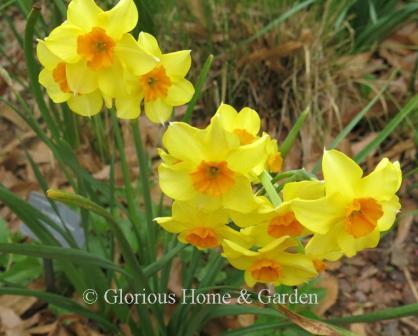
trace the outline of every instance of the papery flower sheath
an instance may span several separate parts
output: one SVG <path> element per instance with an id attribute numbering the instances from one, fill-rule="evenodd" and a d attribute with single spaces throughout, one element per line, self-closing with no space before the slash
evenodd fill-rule
<path id="1" fill-rule="evenodd" d="M 342 253 L 349 257 L 354 256 L 359 250 L 376 247 L 380 238 L 380 232 L 390 229 L 400 208 L 399 199 L 395 194 L 400 187 L 402 178 L 399 162 L 392 163 L 386 158 L 379 163 L 373 172 L 366 176 L 358 164 L 344 154 L 336 150 L 331 150 L 324 153 L 322 165 L 325 187 L 325 197 L 314 200 L 295 200 L 292 207 L 297 219 L 306 227 L 315 234 L 306 247 L 306 254 L 315 255 L 331 260 L 335 260 Z"/>
<path id="2" fill-rule="evenodd" d="M 127 87 L 126 92 L 116 98 L 116 105 L 118 116 L 122 118 L 130 119 L 138 117 L 141 112 L 141 102 L 143 102 L 145 113 L 150 120 L 156 123 L 163 123 L 169 119 L 173 111 L 173 107 L 183 105 L 190 101 L 194 93 L 194 88 L 192 84 L 184 78 L 187 74 L 191 65 L 191 61 L 190 50 L 185 50 L 164 54 L 161 51 L 157 41 L 151 34 L 141 32 L 139 35 L 137 45 L 142 49 L 155 57 L 158 61 L 152 69 L 145 73 L 141 72 L 137 72 L 135 68 L 131 68 L 131 73 L 127 73 L 126 78 Z"/>

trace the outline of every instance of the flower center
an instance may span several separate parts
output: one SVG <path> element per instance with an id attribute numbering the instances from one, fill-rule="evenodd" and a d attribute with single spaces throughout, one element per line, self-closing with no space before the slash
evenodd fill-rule
<path id="1" fill-rule="evenodd" d="M 233 132 L 239 137 L 241 146 L 242 145 L 246 145 L 249 144 L 253 142 L 255 138 L 256 137 L 244 129 L 234 129 L 234 131 Z"/>
<path id="2" fill-rule="evenodd" d="M 139 79 L 141 87 L 144 92 L 144 97 L 145 101 L 153 101 L 159 98 L 167 96 L 168 89 L 171 85 L 171 80 L 166 74 L 165 70 L 163 66 L 159 65 L 152 70 L 146 74 L 141 76 Z"/>
<path id="3" fill-rule="evenodd" d="M 300 223 L 295 217 L 293 212 L 290 211 L 284 214 L 275 217 L 271 220 L 267 230 L 269 235 L 275 238 L 278 238 L 286 235 L 293 236 L 297 236 L 301 235 L 303 231 L 303 227 Z"/>
<path id="4" fill-rule="evenodd" d="M 94 27 L 89 33 L 79 36 L 77 42 L 77 53 L 87 60 L 87 64 L 91 69 L 97 70 L 111 66 L 113 63 L 113 48 L 115 47 L 115 43 L 112 38 L 107 35 L 104 29 L 98 27 Z"/>
<path id="5" fill-rule="evenodd" d="M 71 91 L 68 85 L 66 73 L 66 67 L 65 63 L 59 63 L 54 69 L 52 73 L 53 78 L 54 80 L 59 86 L 62 91 L 66 93 L 70 93 Z"/>
<path id="6" fill-rule="evenodd" d="M 187 233 L 185 238 L 187 242 L 191 244 L 200 248 L 211 248 L 215 247 L 219 245 L 219 242 L 216 234 L 213 229 L 204 227 L 198 227 L 191 230 Z"/>
<path id="7" fill-rule="evenodd" d="M 252 264 L 249 270 L 251 273 L 252 277 L 256 280 L 264 282 L 273 282 L 279 278 L 281 272 L 281 268 L 279 264 L 273 260 L 265 259 L 261 259 Z"/>
<path id="8" fill-rule="evenodd" d="M 365 236 L 370 233 L 374 230 L 377 224 L 378 219 L 382 218 L 383 212 L 381 205 L 375 200 L 371 198 L 363 198 L 361 199 L 355 199 L 346 209 L 345 226 L 345 230 L 355 238 L 359 238 Z"/>
<path id="9" fill-rule="evenodd" d="M 229 169 L 226 161 L 216 162 L 210 162 L 202 161 L 201 163 L 193 173 L 191 173 L 192 182 L 194 187 L 198 192 L 212 196 L 218 197 L 222 195 L 228 191 L 235 183 L 234 176 L 234 172 Z"/>
<path id="10" fill-rule="evenodd" d="M 277 173 L 281 171 L 283 161 L 281 156 L 280 152 L 276 152 L 268 157 L 267 163 L 267 167 L 270 172 Z"/>

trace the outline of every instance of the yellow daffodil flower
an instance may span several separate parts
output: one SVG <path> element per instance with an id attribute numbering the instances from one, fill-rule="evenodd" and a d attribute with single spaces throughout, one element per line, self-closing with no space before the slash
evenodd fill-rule
<path id="1" fill-rule="evenodd" d="M 259 114 L 254 110 L 248 107 L 245 107 L 238 112 L 235 108 L 228 104 L 222 103 L 215 114 L 211 119 L 219 119 L 224 128 L 229 132 L 236 134 L 239 138 L 241 145 L 246 145 L 250 144 L 259 138 L 258 133 L 260 132 L 261 120 Z M 254 173 L 257 177 L 265 169 L 271 172 L 276 173 L 280 171 L 282 166 L 282 158 L 280 154 L 276 140 L 269 137 L 269 139 L 266 144 L 267 158 L 266 162 L 261 163 L 254 169 Z"/>
<path id="2" fill-rule="evenodd" d="M 228 240 L 224 240 L 223 245 L 223 255 L 233 267 L 244 271 L 244 278 L 247 285 L 252 287 L 257 283 L 270 283 L 274 285 L 282 284 L 292 286 L 301 284 L 315 277 L 317 273 L 313 263 L 310 258 L 301 254 L 288 252 L 287 250 L 296 246 L 297 244 L 294 239 L 284 236 L 273 241 L 269 244 L 255 252 L 244 248 L 235 242 Z"/>
<path id="3" fill-rule="evenodd" d="M 393 225 L 396 215 L 400 208 L 399 198 L 395 195 L 401 184 L 402 177 L 399 162 L 392 163 L 386 158 L 381 161 L 372 173 L 363 177 L 363 172 L 359 165 L 342 153 L 336 150 L 331 150 L 324 153 L 322 165 L 325 187 L 325 197 L 315 200 L 294 200 L 292 207 L 298 220 L 315 234 L 306 247 L 306 253 L 331 260 L 337 259 L 342 253 L 349 257 L 353 256 L 362 249 L 376 247 L 380 238 L 380 232 L 388 230 Z"/>
<path id="4" fill-rule="evenodd" d="M 236 225 L 244 227 L 251 222 L 252 225 L 244 229 L 243 233 L 249 237 L 253 237 L 255 245 L 264 246 L 276 239 L 284 236 L 299 237 L 306 235 L 310 233 L 296 218 L 292 208 L 293 201 L 297 199 L 313 200 L 324 197 L 324 184 L 319 181 L 301 181 L 286 184 L 283 189 L 283 201 L 278 207 L 274 207 L 265 197 L 259 197 L 259 208 L 255 211 L 246 215 L 237 213 L 231 213 L 231 217 Z"/>
<path id="5" fill-rule="evenodd" d="M 39 74 L 39 81 L 47 90 L 48 94 L 55 103 L 61 103 L 66 102 L 72 111 L 83 116 L 92 116 L 100 112 L 103 104 L 102 96 L 99 90 L 96 90 L 90 93 L 84 94 L 76 94 L 72 92 L 68 85 L 67 76 L 67 64 L 48 50 L 43 41 L 39 41 L 37 48 L 37 55 L 40 62 L 44 67 Z"/>
<path id="6" fill-rule="evenodd" d="M 250 144 L 241 146 L 239 140 L 234 134 L 225 131 L 217 119 L 214 119 L 210 125 L 204 130 L 195 128 L 187 124 L 177 122 L 171 123 L 163 137 L 163 144 L 168 153 L 162 155 L 164 161 L 159 167 L 160 187 L 164 193 L 175 200 L 188 201 L 194 200 L 199 204 L 204 204 L 207 209 L 225 208 L 248 213 L 256 206 L 253 195 L 249 176 L 253 168 L 260 162 L 265 161 L 265 144 L 268 136 L 263 136 Z"/>
<path id="7" fill-rule="evenodd" d="M 86 94 L 100 89 L 105 99 L 107 107 L 111 105 L 111 99 L 119 94 L 124 86 L 123 74 L 125 67 L 134 68 L 136 73 L 144 74 L 150 71 L 158 61 L 139 47 L 134 39 L 128 32 L 134 28 L 138 20 L 138 13 L 133 0 L 120 0 L 118 4 L 108 11 L 104 11 L 91 0 L 72 0 L 68 6 L 67 19 L 63 24 L 54 29 L 45 40 L 46 47 L 66 64 L 66 74 L 68 89 L 75 94 Z"/>
<path id="8" fill-rule="evenodd" d="M 160 217 L 155 219 L 157 223 L 163 227 L 166 231 L 177 234 L 180 242 L 187 244 L 191 244 L 199 249 L 214 248 L 219 246 L 224 239 L 232 240 L 248 247 L 249 240 L 237 231 L 226 225 L 228 221 L 228 216 L 226 211 L 222 209 L 207 212 L 203 209 L 189 202 L 184 202 L 174 201 L 172 208 L 172 217 Z"/>
<path id="9" fill-rule="evenodd" d="M 170 118 L 174 106 L 179 106 L 185 104 L 190 101 L 194 93 L 194 88 L 192 84 L 184 78 L 189 71 L 191 63 L 190 50 L 185 50 L 164 54 L 160 50 L 157 40 L 151 35 L 145 32 L 141 32 L 138 39 L 138 45 L 160 61 L 148 73 L 128 76 L 127 81 L 127 94 L 116 98 L 116 105 L 118 116 L 129 119 L 138 117 L 141 111 L 140 105 L 143 100 L 145 113 L 151 121 L 162 123 L 166 121 Z"/>

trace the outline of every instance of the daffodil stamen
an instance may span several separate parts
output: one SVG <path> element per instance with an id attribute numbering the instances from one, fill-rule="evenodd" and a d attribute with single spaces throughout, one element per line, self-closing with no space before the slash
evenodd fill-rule
<path id="1" fill-rule="evenodd" d="M 345 227 L 346 231 L 354 237 L 359 238 L 364 236 L 372 232 L 375 228 L 377 224 L 378 219 L 382 218 L 383 212 L 381 205 L 375 200 L 371 198 L 365 198 L 361 199 L 356 199 L 346 208 L 346 212 Z"/>
<path id="2" fill-rule="evenodd" d="M 269 235 L 275 238 L 277 238 L 288 235 L 291 236 L 299 236 L 303 233 L 304 229 L 302 225 L 298 222 L 294 215 L 292 211 L 276 216 L 271 220 L 267 230 Z"/>
<path id="3" fill-rule="evenodd" d="M 170 79 L 167 75 L 165 70 L 163 66 L 159 65 L 152 70 L 146 74 L 141 76 L 139 80 L 142 88 L 144 92 L 144 98 L 146 102 L 154 101 L 159 98 L 167 97 L 168 90 L 172 83 Z"/>
<path id="4" fill-rule="evenodd" d="M 86 59 L 89 67 L 96 70 L 109 67 L 113 64 L 113 50 L 115 43 L 110 36 L 107 35 L 105 30 L 98 27 L 94 27 L 89 33 L 79 36 L 77 40 L 77 50 L 78 54 Z"/>
<path id="5" fill-rule="evenodd" d="M 200 248 L 211 248 L 215 247 L 219 245 L 219 241 L 217 236 L 214 230 L 210 228 L 204 227 L 197 227 L 192 229 L 186 234 L 185 239 L 187 242 Z"/>
<path id="6" fill-rule="evenodd" d="M 70 93 L 71 91 L 68 85 L 66 71 L 66 67 L 65 63 L 61 62 L 54 69 L 52 73 L 53 78 L 54 80 L 59 86 L 62 91 L 66 93 Z"/>
<path id="7" fill-rule="evenodd" d="M 280 277 L 281 273 L 281 267 L 278 263 L 273 260 L 266 259 L 256 260 L 256 262 L 250 266 L 249 270 L 253 278 L 258 281 L 267 282 L 275 282 Z"/>
<path id="8" fill-rule="evenodd" d="M 210 162 L 202 161 L 195 171 L 190 174 L 192 179 L 193 186 L 198 192 L 212 196 L 218 197 L 222 195 L 228 191 L 235 183 L 234 176 L 234 172 L 229 169 L 226 161 L 216 162 Z"/>

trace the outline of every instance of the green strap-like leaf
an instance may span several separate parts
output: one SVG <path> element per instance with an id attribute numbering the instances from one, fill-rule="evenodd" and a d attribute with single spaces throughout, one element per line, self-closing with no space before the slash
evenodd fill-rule
<path id="1" fill-rule="evenodd" d="M 0 252 L 16 254 L 51 259 L 55 259 L 65 261 L 69 261 L 75 264 L 85 264 L 98 266 L 109 270 L 116 271 L 132 278 L 132 275 L 110 261 L 94 255 L 83 250 L 71 248 L 67 248 L 43 245 L 35 244 L 10 244 L 0 243 Z"/>

